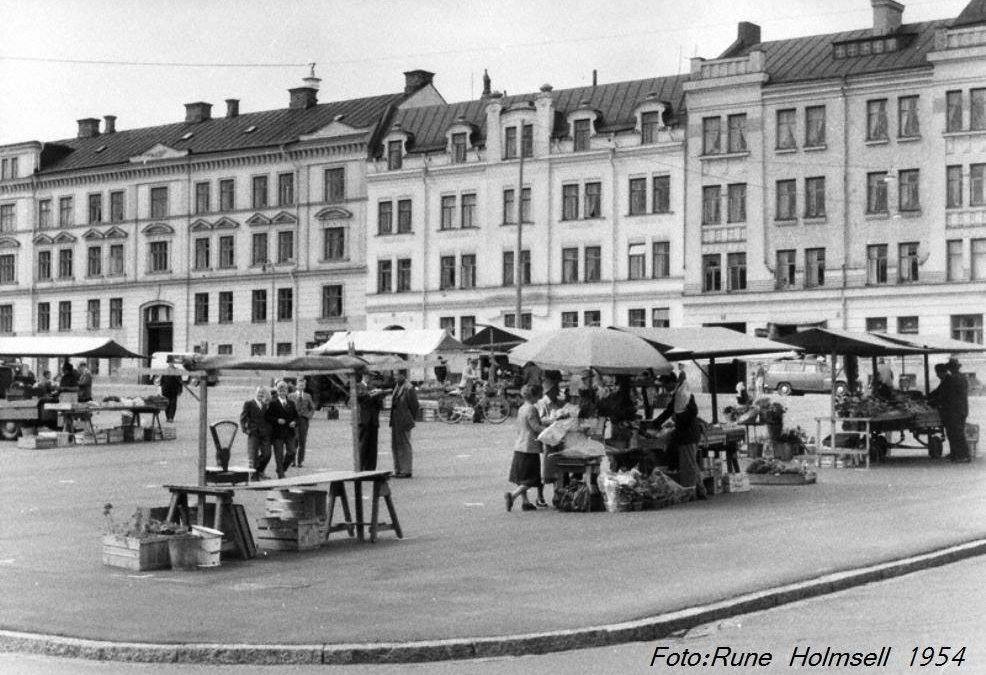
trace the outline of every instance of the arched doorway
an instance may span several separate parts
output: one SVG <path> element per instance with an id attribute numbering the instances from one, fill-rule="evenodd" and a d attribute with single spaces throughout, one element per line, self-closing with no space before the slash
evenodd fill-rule
<path id="1" fill-rule="evenodd" d="M 145 354 L 150 355 L 156 352 L 174 352 L 173 341 L 173 333 L 172 306 L 165 304 L 156 304 L 145 307 L 143 314 Z"/>

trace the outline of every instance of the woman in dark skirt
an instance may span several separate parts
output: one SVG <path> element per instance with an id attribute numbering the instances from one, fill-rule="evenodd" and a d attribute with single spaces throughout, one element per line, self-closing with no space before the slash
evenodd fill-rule
<path id="1" fill-rule="evenodd" d="M 515 498 L 520 497 L 522 501 L 522 510 L 536 510 L 536 506 L 530 502 L 527 493 L 530 488 L 541 487 L 541 466 L 540 461 L 541 445 L 536 438 L 544 428 L 535 404 L 542 394 L 539 386 L 527 384 L 522 387 L 521 394 L 524 401 L 518 412 L 518 430 L 514 453 L 508 480 L 519 487 L 505 493 L 506 510 L 511 511 Z"/>

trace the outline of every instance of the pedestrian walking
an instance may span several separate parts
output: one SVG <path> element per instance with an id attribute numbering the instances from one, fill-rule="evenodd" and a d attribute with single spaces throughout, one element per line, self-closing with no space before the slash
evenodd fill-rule
<path id="1" fill-rule="evenodd" d="M 442 356 L 438 356 L 438 365 L 434 366 L 434 371 L 437 382 L 442 385 L 445 385 L 448 374 L 447 360 Z"/>
<path id="2" fill-rule="evenodd" d="M 413 461 L 411 439 L 411 430 L 415 427 L 415 423 L 419 410 L 419 406 L 415 388 L 407 379 L 407 371 L 401 369 L 395 373 L 396 385 L 393 391 L 389 424 L 391 428 L 391 441 L 394 469 L 394 477 L 399 478 L 412 478 Z"/>
<path id="3" fill-rule="evenodd" d="M 383 389 L 369 387 L 369 373 L 363 372 L 357 385 L 359 467 L 359 471 L 371 471 L 376 470 L 378 451 L 379 414 L 382 407 L 382 400 L 386 393 Z"/>
<path id="4" fill-rule="evenodd" d="M 161 375 L 159 384 L 161 395 L 167 399 L 167 404 L 165 410 L 165 415 L 167 423 L 173 423 L 175 417 L 177 406 L 177 400 L 182 392 L 183 384 L 181 375 Z M 173 358 L 170 356 L 167 357 L 168 368 L 173 368 Z"/>
<path id="5" fill-rule="evenodd" d="M 92 400 L 92 393 L 93 377 L 87 363 L 83 361 L 79 363 L 77 371 L 78 402 L 88 402 Z"/>
<path id="6" fill-rule="evenodd" d="M 307 382 L 306 378 L 299 378 L 296 390 L 291 397 L 298 414 L 296 433 L 297 447 L 297 453 L 295 465 L 300 468 L 303 464 L 306 457 L 307 439 L 311 420 L 314 416 L 315 408 L 312 396 L 307 390 Z"/>
<path id="7" fill-rule="evenodd" d="M 270 441 L 271 429 L 265 415 L 269 397 L 269 388 L 260 385 L 255 392 L 255 396 L 244 403 L 240 417 L 240 423 L 241 429 L 247 436 L 248 459 L 250 467 L 256 471 L 258 480 L 262 480 L 268 477 L 264 472 L 269 462 L 271 455 Z"/>
<path id="8" fill-rule="evenodd" d="M 541 452 L 541 445 L 536 438 L 545 428 L 538 411 L 537 402 L 541 395 L 541 388 L 537 385 L 526 384 L 521 387 L 521 395 L 523 402 L 517 413 L 517 433 L 509 477 L 509 481 L 517 486 L 514 490 L 505 492 L 506 511 L 511 511 L 515 501 L 519 496 L 522 501 L 522 509 L 526 511 L 537 510 L 536 506 L 529 501 L 528 490 L 532 488 L 541 489 L 542 485 L 540 460 Z"/>
<path id="9" fill-rule="evenodd" d="M 271 442 L 278 478 L 284 478 L 287 468 L 294 463 L 296 455 L 296 434 L 298 414 L 293 402 L 288 397 L 288 384 L 282 380 L 276 383 L 276 396 L 269 401 L 265 414 L 266 419 L 271 428 Z"/>

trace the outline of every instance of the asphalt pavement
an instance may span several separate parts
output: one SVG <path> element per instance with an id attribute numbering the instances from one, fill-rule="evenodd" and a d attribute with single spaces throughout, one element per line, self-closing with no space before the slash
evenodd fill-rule
<path id="1" fill-rule="evenodd" d="M 97 658 L 216 663 L 296 663 L 430 660 L 543 652 L 650 639 L 731 616 L 970 556 L 986 551 L 982 458 L 962 466 L 929 459 L 923 450 L 894 451 L 887 463 L 869 470 L 822 468 L 815 486 L 766 486 L 658 511 L 618 513 L 505 512 L 502 498 L 512 451 L 514 425 L 420 423 L 414 432 L 414 479 L 392 481 L 394 500 L 406 535 L 402 541 L 385 531 L 374 545 L 334 534 L 326 546 L 311 552 L 272 552 L 247 561 L 229 559 L 213 570 L 130 572 L 101 565 L 102 506 L 109 501 L 124 516 L 136 506 L 164 506 L 169 498 L 162 484 L 195 482 L 197 414 L 187 394 L 180 402 L 177 441 L 23 451 L 5 443 L 0 495 L 0 591 L 3 595 L 0 648 Z M 351 468 L 350 426 L 345 414 L 341 420 L 315 419 L 304 472 Z M 826 396 L 787 398 L 788 422 L 808 427 L 813 416 L 827 413 Z M 210 421 L 235 416 L 249 389 L 212 389 Z M 238 492 L 251 520 L 263 514 L 264 494 Z M 386 429 L 381 429 L 381 469 L 391 468 Z M 972 421 L 983 420 L 986 400 L 972 399 Z M 96 386 L 97 397 L 120 389 Z M 242 437 L 233 453 L 246 456 Z"/>

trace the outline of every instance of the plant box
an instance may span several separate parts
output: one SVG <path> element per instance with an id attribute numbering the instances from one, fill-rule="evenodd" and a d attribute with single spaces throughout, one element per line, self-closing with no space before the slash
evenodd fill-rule
<path id="1" fill-rule="evenodd" d="M 816 482 L 817 476 L 813 471 L 806 474 L 747 474 L 750 485 L 801 485 L 812 484 Z"/>
<path id="2" fill-rule="evenodd" d="M 169 542 L 173 537 L 168 535 L 154 535 L 142 538 L 113 535 L 104 535 L 102 542 L 103 544 L 102 557 L 105 565 L 139 571 L 161 569 L 166 569 L 170 567 Z"/>
<path id="3" fill-rule="evenodd" d="M 324 532 L 327 521 L 322 519 L 309 519 L 305 520 L 293 519 L 269 518 L 257 518 L 257 545 L 261 548 L 271 550 L 290 550 L 295 551 L 316 549 L 320 546 L 324 538 Z"/>

